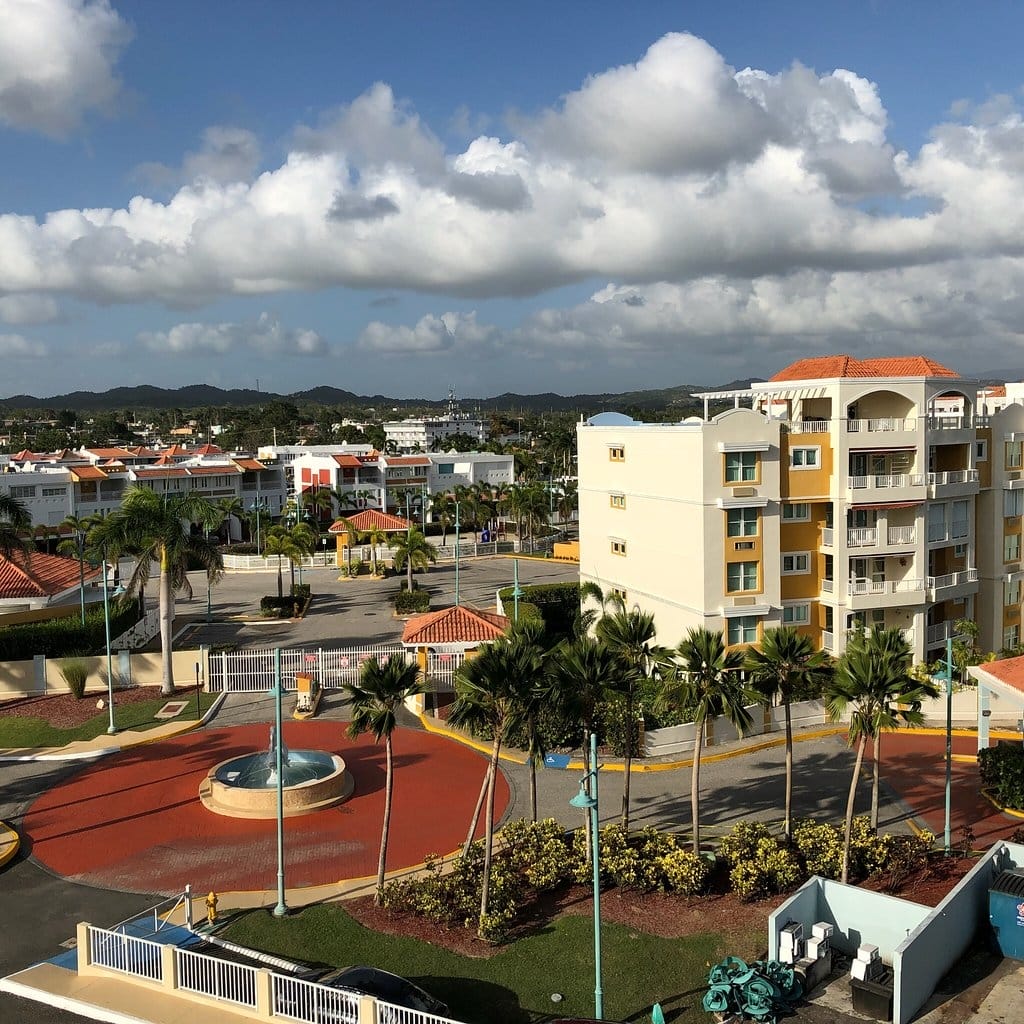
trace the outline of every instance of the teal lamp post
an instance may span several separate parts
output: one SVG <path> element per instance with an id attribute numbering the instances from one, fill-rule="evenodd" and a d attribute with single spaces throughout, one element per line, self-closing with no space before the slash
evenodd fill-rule
<path id="1" fill-rule="evenodd" d="M 455 572 L 455 604 L 457 608 L 460 604 L 460 502 L 454 502 L 455 508 L 455 558 L 454 562 Z"/>
<path id="2" fill-rule="evenodd" d="M 603 1003 L 601 957 L 600 890 L 599 839 L 597 740 L 595 731 L 590 734 L 590 761 L 592 768 L 581 781 L 579 793 L 569 801 L 570 805 L 581 810 L 588 810 L 590 815 L 592 849 L 591 853 L 593 876 L 594 951 L 595 989 L 594 993 L 595 1011 L 595 1019 L 603 1021 Z"/>
<path id="3" fill-rule="evenodd" d="M 289 912 L 285 901 L 283 784 L 283 745 L 282 722 L 282 697 L 283 685 L 281 663 L 281 647 L 276 647 L 274 653 L 275 705 L 275 741 L 276 807 L 277 827 L 276 831 L 277 849 L 277 903 L 273 911 L 273 916 L 282 917 Z"/>
<path id="4" fill-rule="evenodd" d="M 104 614 L 106 659 L 108 690 L 108 706 L 109 722 L 107 733 L 113 736 L 117 731 L 114 719 L 114 708 L 111 639 L 110 611 L 107 576 L 108 572 L 106 548 L 102 548 L 102 557 L 103 598 Z M 124 591 L 120 585 L 115 590 L 113 596 L 118 596 Z"/>
<path id="5" fill-rule="evenodd" d="M 952 638 L 947 637 L 944 673 L 946 696 L 946 748 L 945 783 L 944 849 L 947 856 L 951 855 L 951 795 L 952 773 L 952 703 L 953 671 Z"/>

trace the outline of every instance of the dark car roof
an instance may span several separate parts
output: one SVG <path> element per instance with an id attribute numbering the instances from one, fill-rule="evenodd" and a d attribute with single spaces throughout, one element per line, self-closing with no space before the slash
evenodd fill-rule
<path id="1" fill-rule="evenodd" d="M 402 977 L 380 969 L 364 965 L 359 965 L 342 969 L 320 979 L 322 984 L 359 990 L 378 997 L 386 1001 L 399 1003 L 412 999 L 418 1004 L 413 1007 L 439 1013 L 447 1014 L 448 1009 L 446 1005 L 415 984 Z"/>

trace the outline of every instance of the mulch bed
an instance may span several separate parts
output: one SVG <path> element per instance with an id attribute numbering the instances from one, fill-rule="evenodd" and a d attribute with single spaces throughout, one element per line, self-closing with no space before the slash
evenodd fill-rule
<path id="1" fill-rule="evenodd" d="M 977 863 L 977 857 L 963 857 L 956 849 L 948 859 L 941 853 L 932 854 L 926 867 L 911 874 L 892 895 L 933 908 L 946 896 Z M 861 883 L 863 888 L 879 892 L 884 891 L 884 877 L 874 876 Z"/>
<path id="2" fill-rule="evenodd" d="M 77 728 L 96 716 L 99 712 L 97 704 L 101 699 L 105 709 L 107 696 L 106 691 L 88 692 L 80 701 L 70 694 L 26 697 L 0 702 L 0 717 L 28 717 L 41 719 L 54 728 L 61 729 Z M 159 687 L 131 687 L 114 690 L 115 707 L 156 699 L 161 696 Z M 165 699 L 169 700 L 184 695 L 186 691 L 181 691 Z M 195 689 L 186 692 L 191 694 Z"/>

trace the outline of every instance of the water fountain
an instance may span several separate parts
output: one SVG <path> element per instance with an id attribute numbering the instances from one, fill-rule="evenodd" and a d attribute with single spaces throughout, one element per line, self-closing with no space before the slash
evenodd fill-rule
<path id="1" fill-rule="evenodd" d="M 272 725 L 267 751 L 244 755 L 226 760 L 214 766 L 200 785 L 199 796 L 204 806 L 212 812 L 233 817 L 273 819 L 277 814 L 276 733 Z M 281 742 L 283 812 L 286 817 L 309 813 L 344 802 L 353 792 L 353 781 L 341 756 L 318 750 L 290 750 Z"/>

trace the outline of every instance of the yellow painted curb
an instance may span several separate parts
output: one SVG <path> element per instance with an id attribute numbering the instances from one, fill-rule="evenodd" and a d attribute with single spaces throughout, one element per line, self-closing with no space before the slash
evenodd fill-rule
<path id="1" fill-rule="evenodd" d="M 2 867 L 12 860 L 17 853 L 20 847 L 20 837 L 15 830 L 4 822 L 0 820 L 0 867 Z"/>
<path id="2" fill-rule="evenodd" d="M 975 755 L 952 754 L 951 757 L 952 761 L 960 763 L 977 763 L 977 756 Z"/>
<path id="3" fill-rule="evenodd" d="M 998 803 L 992 794 L 990 790 L 983 788 L 981 791 L 982 795 L 994 808 L 1002 813 L 1017 819 L 1024 820 L 1024 812 L 1013 809 L 1007 808 Z"/>
<path id="4" fill-rule="evenodd" d="M 893 734 L 917 735 L 926 736 L 944 736 L 946 732 L 945 728 L 939 727 L 923 727 L 919 728 L 903 728 L 895 730 Z M 1005 730 L 990 730 L 989 738 L 1019 740 L 1020 732 Z M 978 735 L 978 730 L 974 728 L 955 728 L 950 731 L 953 736 L 968 737 Z"/>
<path id="5" fill-rule="evenodd" d="M 433 734 L 440 735 L 453 740 L 473 749 L 488 755 L 492 754 L 492 747 L 478 742 L 459 732 L 437 724 L 424 714 L 419 714 L 418 717 L 425 730 Z M 526 764 L 528 760 L 524 757 L 519 757 L 504 753 L 500 753 L 498 759 L 518 764 Z"/>

